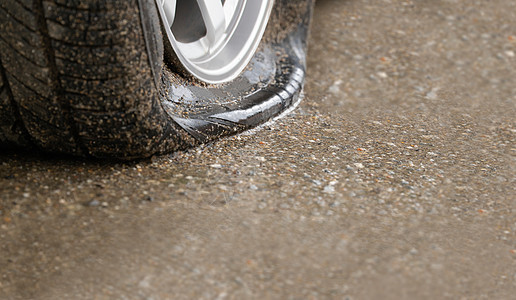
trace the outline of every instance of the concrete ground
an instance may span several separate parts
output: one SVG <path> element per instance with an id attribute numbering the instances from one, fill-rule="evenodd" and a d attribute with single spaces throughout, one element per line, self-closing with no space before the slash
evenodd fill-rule
<path id="1" fill-rule="evenodd" d="M 296 112 L 250 135 L 235 136 L 191 151 L 129 163 L 113 163 L 12 153 L 0 155 L 0 299 L 514 299 L 516 284 L 516 2 L 511 0 L 401 0 L 322 0 L 317 3 L 311 37 L 305 98 Z"/>

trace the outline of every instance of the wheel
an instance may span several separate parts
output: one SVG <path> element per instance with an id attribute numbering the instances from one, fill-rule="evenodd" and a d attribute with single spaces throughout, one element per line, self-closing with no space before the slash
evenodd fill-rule
<path id="1" fill-rule="evenodd" d="M 42 1 L 8 0 L 0 2 L 0 142 L 2 146 L 16 145 L 26 147 L 34 146 L 46 151 L 96 157 L 113 157 L 127 159 L 184 149 L 256 126 L 289 107 L 301 89 L 304 73 L 304 53 L 312 0 L 296 1 L 297 12 L 292 7 L 292 2 L 277 0 L 273 8 L 273 1 L 215 0 L 126 0 L 48 0 Z M 302 17 L 293 18 L 288 29 L 268 29 L 269 35 L 256 52 L 270 15 L 281 25 L 282 18 L 295 11 Z"/>
<path id="2" fill-rule="evenodd" d="M 180 0 L 163 0 L 158 6 L 166 34 L 165 43 L 169 43 L 180 64 L 187 72 L 208 83 L 220 83 L 232 80 L 238 76 L 251 59 L 262 37 L 273 6 L 273 0 L 254 1 L 238 0 L 223 0 L 219 1 L 209 0 L 196 1 Z"/>

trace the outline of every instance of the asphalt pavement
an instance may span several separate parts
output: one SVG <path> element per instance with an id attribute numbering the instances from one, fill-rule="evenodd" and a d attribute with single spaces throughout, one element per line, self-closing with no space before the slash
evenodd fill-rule
<path id="1" fill-rule="evenodd" d="M 303 102 L 293 113 L 252 133 L 232 137 L 192 150 L 135 162 L 111 162 L 15 153 L 0 154 L 0 299 L 487 299 L 514 299 L 516 284 L 516 2 L 511 0 L 434 0 L 320 0 L 316 5 L 309 52 L 309 64 Z"/>

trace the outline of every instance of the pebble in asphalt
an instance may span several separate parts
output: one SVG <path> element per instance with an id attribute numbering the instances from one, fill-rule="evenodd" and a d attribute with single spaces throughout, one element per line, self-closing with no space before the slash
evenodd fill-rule
<path id="1" fill-rule="evenodd" d="M 11 154 L 0 154 L 0 299 L 251 299 L 372 299 L 460 298 L 475 299 L 512 299 L 516 293 L 516 144 L 516 1 L 434 1 L 322 0 L 317 2 L 310 44 L 309 65 L 304 101 L 294 113 L 254 133 L 233 137 L 197 149 L 130 163 L 113 163 Z"/>

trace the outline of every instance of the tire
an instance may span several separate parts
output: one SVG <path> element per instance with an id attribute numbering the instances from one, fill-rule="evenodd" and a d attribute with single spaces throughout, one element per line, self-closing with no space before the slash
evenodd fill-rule
<path id="1" fill-rule="evenodd" d="M 0 145 L 34 146 L 45 151 L 97 157 L 113 157 L 125 159 L 147 157 L 157 153 L 165 153 L 194 146 L 214 138 L 202 139 L 191 129 L 198 121 L 175 117 L 163 107 L 164 87 L 169 86 L 163 61 L 164 48 L 157 9 L 153 0 L 33 0 L 3 0 L 0 4 Z M 216 135 L 227 135 L 257 125 L 251 124 Z"/>
<path id="2" fill-rule="evenodd" d="M 144 29 L 148 30 L 148 36 L 158 36 L 159 28 L 153 1 L 148 0 L 134 1 L 96 0 L 92 1 L 80 0 L 31 1 L 11 0 L 0 3 L 0 33 L 1 57 L 4 89 L 3 102 L 9 104 L 7 111 L 14 112 L 15 123 L 24 125 L 28 134 L 22 134 L 18 127 L 13 128 L 17 136 L 3 138 L 15 143 L 20 136 L 31 140 L 39 147 L 48 151 L 82 155 L 122 157 L 126 158 L 147 156 L 157 152 L 173 151 L 187 146 L 188 138 L 179 136 L 180 129 L 171 122 L 159 104 L 155 77 L 159 76 L 163 47 L 160 39 L 155 39 L 152 51 L 147 51 Z M 156 22 L 143 25 L 142 19 Z M 150 58 L 148 52 L 157 53 Z M 142 6 L 142 15 L 137 7 Z"/>

